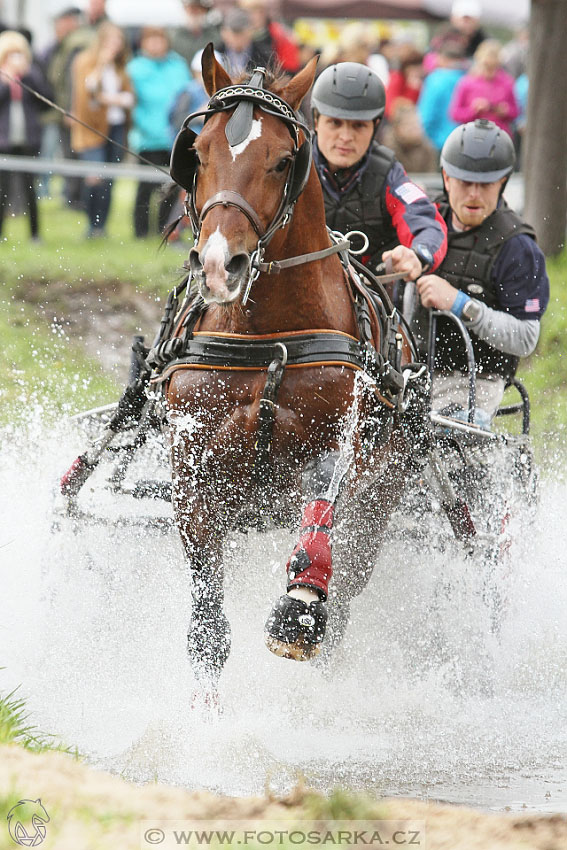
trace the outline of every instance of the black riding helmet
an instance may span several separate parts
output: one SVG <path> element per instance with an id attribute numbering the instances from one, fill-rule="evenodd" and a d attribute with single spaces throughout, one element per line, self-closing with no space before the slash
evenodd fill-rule
<path id="1" fill-rule="evenodd" d="M 453 130 L 447 138 L 442 148 L 440 162 L 447 175 L 467 182 L 480 183 L 494 182 L 512 173 L 516 160 L 514 146 L 510 136 L 493 122 L 485 119 L 478 120 L 461 125 Z"/>
<path id="2" fill-rule="evenodd" d="M 377 120 L 384 115 L 386 99 L 384 86 L 377 74 L 365 65 L 352 62 L 343 62 L 328 67 L 319 76 L 312 90 L 311 103 L 312 108 L 322 115 L 349 120 Z"/>

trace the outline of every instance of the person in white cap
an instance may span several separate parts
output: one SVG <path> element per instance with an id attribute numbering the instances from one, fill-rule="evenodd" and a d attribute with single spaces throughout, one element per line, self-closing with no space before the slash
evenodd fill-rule
<path id="1" fill-rule="evenodd" d="M 463 66 L 466 71 L 471 63 L 473 55 L 478 47 L 488 36 L 481 26 L 482 8 L 480 0 L 454 0 L 451 10 L 450 21 L 435 34 L 430 43 L 430 49 L 424 60 L 424 69 L 428 74 L 437 67 L 437 56 L 448 41 L 453 45 L 458 44 L 464 58 Z"/>
<path id="2" fill-rule="evenodd" d="M 465 54 L 468 57 L 472 57 L 480 43 L 487 38 L 487 35 L 481 27 L 482 7 L 479 0 L 454 0 L 451 10 L 451 15 L 450 19 L 451 27 L 462 35 L 466 41 Z"/>

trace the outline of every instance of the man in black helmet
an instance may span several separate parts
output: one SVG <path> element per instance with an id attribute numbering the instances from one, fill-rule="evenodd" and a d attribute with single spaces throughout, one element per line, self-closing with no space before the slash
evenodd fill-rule
<path id="1" fill-rule="evenodd" d="M 362 260 L 373 270 L 384 260 L 390 259 L 394 270 L 407 280 L 415 280 L 425 271 L 435 271 L 446 253 L 446 228 L 441 216 L 422 190 L 411 181 L 391 150 L 377 143 L 374 136 L 385 107 L 385 89 L 379 77 L 367 66 L 350 61 L 327 67 L 319 77 L 313 89 L 311 100 L 315 130 L 314 161 L 323 187 L 327 226 L 343 233 L 354 230 L 362 231 L 368 238 L 369 246 Z"/>
<path id="2" fill-rule="evenodd" d="M 537 245 L 534 231 L 507 206 L 501 194 L 515 165 L 514 146 L 509 136 L 491 121 L 477 120 L 453 129 L 443 146 L 441 158 L 445 192 L 437 203 L 448 228 L 448 252 L 437 273 L 421 276 L 416 284 L 422 307 L 450 311 L 462 319 L 470 333 L 476 359 L 478 424 L 488 427 L 501 401 L 506 381 L 514 375 L 520 358 L 533 353 L 539 337 L 540 321 L 549 300 L 549 284 L 543 254 Z M 466 355 L 462 339 L 451 320 L 440 318 L 437 323 L 435 366 L 437 371 L 433 385 L 433 407 L 458 413 L 458 407 L 467 415 L 468 384 Z"/>

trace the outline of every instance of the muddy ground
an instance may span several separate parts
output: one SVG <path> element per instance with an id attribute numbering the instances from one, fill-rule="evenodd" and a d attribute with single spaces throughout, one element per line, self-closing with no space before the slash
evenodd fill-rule
<path id="1" fill-rule="evenodd" d="M 127 378 L 132 338 L 135 334 L 143 334 L 147 345 L 151 342 L 157 331 L 164 307 L 164 301 L 157 301 L 137 291 L 132 284 L 115 280 L 95 284 L 91 281 L 75 282 L 72 287 L 65 281 L 50 281 L 48 285 L 40 282 L 26 282 L 15 296 L 36 308 L 39 316 L 50 325 L 61 327 L 71 340 L 82 345 L 86 353 L 100 363 L 102 367 L 122 383 Z"/>
<path id="2" fill-rule="evenodd" d="M 207 828 L 220 827 L 237 820 L 248 829 L 262 830 L 278 822 L 281 829 L 300 831 L 316 821 L 321 831 L 334 829 L 334 813 L 320 796 L 298 786 L 287 798 L 277 799 L 269 795 L 251 798 L 230 798 L 203 791 L 190 791 L 158 784 L 137 786 L 115 776 L 95 770 L 67 755 L 54 752 L 34 754 L 13 745 L 0 747 L 0 791 L 3 812 L 0 816 L 0 850 L 16 847 L 9 834 L 5 814 L 20 800 L 40 800 L 50 818 L 42 847 L 46 850 L 126 850 L 156 846 L 167 848 L 180 845 L 174 839 L 173 830 L 199 826 L 194 821 L 205 820 Z M 364 818 L 379 826 L 382 845 L 403 844 L 425 850 L 563 850 L 567 847 L 567 817 L 560 815 L 487 814 L 466 808 L 405 799 L 386 799 L 373 802 L 352 798 L 341 802 L 339 818 L 360 823 Z M 342 847 L 356 846 L 347 841 Z"/>

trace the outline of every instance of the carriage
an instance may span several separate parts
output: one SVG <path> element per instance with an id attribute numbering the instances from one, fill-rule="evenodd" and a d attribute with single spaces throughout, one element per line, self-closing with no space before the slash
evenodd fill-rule
<path id="1" fill-rule="evenodd" d="M 350 601 L 366 587 L 388 528 L 409 538 L 427 535 L 427 522 L 439 513 L 444 531 L 433 536 L 438 546 L 452 536 L 471 553 L 482 550 L 482 563 L 497 563 L 506 549 L 506 524 L 513 503 L 533 499 L 535 477 L 529 441 L 529 401 L 521 384 L 513 382 L 521 400 L 500 412 L 522 415 L 521 433 L 514 436 L 484 430 L 475 425 L 474 361 L 470 361 L 470 392 L 468 422 L 430 411 L 430 379 L 435 361 L 420 362 L 410 329 L 383 286 L 399 275 L 374 276 L 355 260 L 349 236 L 327 231 L 320 186 L 311 162 L 310 132 L 295 111 L 312 83 L 316 65 L 311 63 L 290 81 L 274 79 L 258 68 L 245 83 L 234 83 L 214 58 L 212 46 L 203 53 L 203 76 L 211 98 L 199 138 L 186 121 L 173 148 L 171 175 L 188 193 L 187 208 L 195 238 L 188 265 L 189 275 L 170 295 L 158 335 L 148 350 L 140 339 L 134 343 L 131 382 L 117 404 L 81 415 L 77 423 L 95 438 L 61 479 L 65 516 L 73 523 L 135 524 L 166 531 L 177 526 L 192 573 L 193 585 L 188 651 L 197 679 L 210 693 L 215 687 L 230 648 L 230 627 L 223 611 L 223 548 L 230 532 L 279 526 L 299 530 L 299 537 L 286 565 L 289 592 L 278 599 L 265 625 L 266 644 L 275 654 L 298 660 L 312 659 L 322 648 L 327 655 L 341 639 L 348 623 Z M 497 467 L 488 455 L 503 457 L 507 492 L 496 496 L 485 469 Z M 487 598 L 496 624 L 500 613 L 499 588 L 487 578 Z M 472 358 L 467 330 L 457 321 Z"/>

